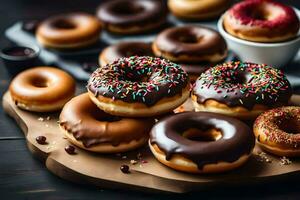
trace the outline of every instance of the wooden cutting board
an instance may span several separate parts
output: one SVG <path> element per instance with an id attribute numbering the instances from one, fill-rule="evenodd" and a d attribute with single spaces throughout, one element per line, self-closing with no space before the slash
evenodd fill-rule
<path id="1" fill-rule="evenodd" d="M 258 182 L 265 182 L 274 181 L 296 173 L 300 173 L 300 159 L 292 158 L 290 164 L 282 164 L 283 159 L 267 154 L 262 153 L 259 147 L 255 147 L 254 153 L 246 164 L 240 168 L 230 172 L 212 175 L 197 175 L 182 173 L 171 169 L 159 163 L 153 156 L 147 146 L 141 149 L 125 154 L 104 155 L 93 153 L 77 148 L 75 155 L 69 155 L 64 149 L 69 143 L 64 137 L 59 128 L 57 123 L 59 113 L 46 114 L 33 113 L 21 110 L 16 107 L 11 99 L 10 95 L 8 92 L 3 95 L 3 105 L 4 109 L 9 115 L 15 119 L 17 123 L 23 131 L 26 137 L 29 150 L 44 161 L 47 168 L 53 173 L 62 178 L 72 181 L 85 184 L 91 184 L 105 188 L 139 189 L 145 191 L 153 191 L 182 193 L 199 190 L 214 186 L 225 184 L 254 184 Z M 48 144 L 42 146 L 36 142 L 35 138 L 41 135 L 46 136 Z M 127 174 L 123 174 L 119 169 L 122 164 L 126 164 L 130 166 L 131 173 Z M 300 96 L 294 95 L 292 99 L 293 104 L 300 105 Z M 131 160 L 138 161 L 132 165 Z"/>

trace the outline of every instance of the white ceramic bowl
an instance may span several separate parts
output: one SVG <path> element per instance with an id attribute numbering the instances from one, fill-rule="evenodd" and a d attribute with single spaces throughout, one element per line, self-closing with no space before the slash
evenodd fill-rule
<path id="1" fill-rule="evenodd" d="M 219 20 L 217 25 L 220 33 L 225 39 L 227 43 L 229 48 L 233 50 L 239 57 L 241 61 L 245 61 L 257 63 L 262 63 L 270 65 L 274 67 L 280 68 L 285 66 L 291 59 L 295 57 L 300 47 L 300 29 L 297 36 L 295 39 L 284 42 L 272 43 L 265 43 L 253 42 L 241 39 L 238 38 L 227 33 L 223 26 L 223 22 L 224 14 Z M 294 9 L 300 19 L 300 11 L 294 8 Z"/>

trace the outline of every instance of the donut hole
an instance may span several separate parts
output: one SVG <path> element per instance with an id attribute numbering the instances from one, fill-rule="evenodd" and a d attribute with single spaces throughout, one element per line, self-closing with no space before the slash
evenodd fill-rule
<path id="1" fill-rule="evenodd" d="M 76 26 L 72 21 L 63 19 L 57 19 L 59 20 L 55 20 L 52 24 L 52 26 L 58 29 L 72 29 L 76 28 Z"/>
<path id="2" fill-rule="evenodd" d="M 116 4 L 113 8 L 112 10 L 113 12 L 118 14 L 119 15 L 132 15 L 143 12 L 144 11 L 144 7 L 141 6 L 136 4 L 132 4 L 127 2 L 123 2 L 125 3 Z"/>
<path id="3" fill-rule="evenodd" d="M 203 37 L 198 37 L 194 35 L 190 34 L 191 35 L 185 35 L 179 36 L 178 40 L 182 43 L 189 43 L 193 44 L 194 43 L 198 43 L 202 38 Z"/>
<path id="4" fill-rule="evenodd" d="M 278 125 L 279 129 L 287 133 L 292 134 L 299 134 L 300 132 L 300 120 L 298 118 L 294 117 L 292 118 L 286 119 L 282 120 L 282 119 L 278 121 Z"/>
<path id="5" fill-rule="evenodd" d="M 247 77 L 242 73 L 232 74 L 234 73 L 224 73 L 225 76 L 223 77 L 227 83 L 230 83 L 234 85 L 241 84 L 243 84 L 247 82 Z"/>
<path id="6" fill-rule="evenodd" d="M 190 128 L 183 132 L 182 136 L 190 140 L 197 141 L 205 141 L 210 142 L 220 140 L 218 139 L 222 138 L 222 132 L 219 130 L 215 128 L 211 128 L 203 130 L 196 128 Z"/>
<path id="7" fill-rule="evenodd" d="M 265 21 L 272 20 L 283 14 L 284 14 L 281 9 L 275 6 L 274 6 L 267 4 L 262 4 L 262 5 L 253 9 L 250 14 L 251 17 L 257 20 Z"/>
<path id="8" fill-rule="evenodd" d="M 252 17 L 257 20 L 269 20 L 270 16 L 270 12 L 266 11 L 268 10 L 262 9 L 256 9 L 252 14 L 251 18 Z"/>
<path id="9" fill-rule="evenodd" d="M 35 78 L 31 80 L 31 85 L 38 88 L 44 88 L 49 86 L 49 83 L 47 78 L 43 77 L 35 77 Z"/>

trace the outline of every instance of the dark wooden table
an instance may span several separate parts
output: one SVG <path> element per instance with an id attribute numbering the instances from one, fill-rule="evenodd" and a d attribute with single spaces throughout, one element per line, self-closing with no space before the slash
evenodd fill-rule
<path id="1" fill-rule="evenodd" d="M 183 195 L 159 194 L 146 194 L 141 192 L 103 189 L 92 186 L 82 185 L 68 182 L 59 178 L 47 171 L 43 163 L 31 155 L 28 150 L 26 145 L 26 141 L 23 134 L 12 119 L 7 116 L 0 106 L 0 199 L 16 198 L 20 199 L 115 199 L 181 199 L 185 198 L 194 199 L 217 198 L 239 199 L 243 198 L 250 199 L 256 198 L 265 199 L 300 199 L 300 187 L 299 180 L 300 176 L 289 177 L 272 183 L 247 186 L 227 186 L 215 188 L 197 193 Z M 1 48 L 11 44 L 4 38 L 4 30 L 15 22 L 21 20 L 26 20 L 43 18 L 49 15 L 71 11 L 85 11 L 93 13 L 95 8 L 99 3 L 99 0 L 90 0 L 86 1 L 80 0 L 53 0 L 49 1 L 33 0 L 9 0 L 1 2 L 0 11 L 1 15 L 0 20 L 0 40 Z M 7 89 L 10 81 L 2 63 L 0 63 L 0 91 L 1 97 Z M 295 0 L 289 2 L 300 7 L 300 2 Z M 83 88 L 84 83 L 78 83 L 78 88 Z"/>

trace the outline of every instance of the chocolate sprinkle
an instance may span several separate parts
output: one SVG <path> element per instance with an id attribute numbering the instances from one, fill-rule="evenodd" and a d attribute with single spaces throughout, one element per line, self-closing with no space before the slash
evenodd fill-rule
<path id="1" fill-rule="evenodd" d="M 75 147 L 71 145 L 69 145 L 65 147 L 65 151 L 69 154 L 72 155 L 76 154 L 75 149 Z"/>
<path id="2" fill-rule="evenodd" d="M 123 173 L 127 174 L 130 173 L 129 168 L 129 166 L 127 165 L 121 165 L 120 169 Z"/>
<path id="3" fill-rule="evenodd" d="M 36 139 L 37 143 L 42 145 L 47 144 L 46 139 L 46 137 L 44 136 L 40 136 L 36 137 Z"/>

